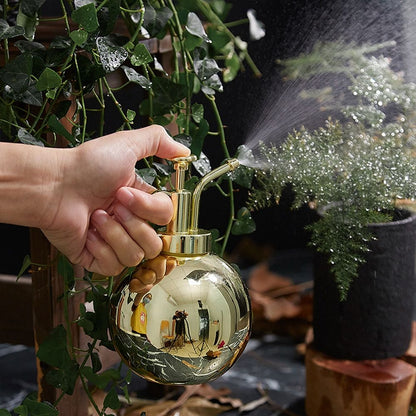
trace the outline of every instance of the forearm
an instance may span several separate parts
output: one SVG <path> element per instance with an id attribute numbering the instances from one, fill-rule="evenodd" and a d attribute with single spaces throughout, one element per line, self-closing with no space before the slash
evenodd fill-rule
<path id="1" fill-rule="evenodd" d="M 51 211 L 51 205 L 55 204 L 57 194 L 57 186 L 61 168 L 60 163 L 60 153 L 63 149 L 54 149 L 28 145 L 9 143 L 0 143 L 0 222 L 35 227 L 43 227 L 48 220 Z"/>

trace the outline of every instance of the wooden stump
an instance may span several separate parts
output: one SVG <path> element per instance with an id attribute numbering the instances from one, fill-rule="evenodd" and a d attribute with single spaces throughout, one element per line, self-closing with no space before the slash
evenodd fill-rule
<path id="1" fill-rule="evenodd" d="M 309 347 L 306 354 L 306 412 L 308 416 L 407 416 L 416 378 L 416 368 L 400 359 L 392 358 L 383 360 L 361 361 L 354 361 L 334 359 Z"/>

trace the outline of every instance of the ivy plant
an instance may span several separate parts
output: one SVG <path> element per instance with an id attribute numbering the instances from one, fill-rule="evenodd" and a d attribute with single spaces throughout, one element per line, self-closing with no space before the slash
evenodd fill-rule
<path id="1" fill-rule="evenodd" d="M 38 146 L 62 146 L 73 147 L 104 134 L 107 121 L 118 118 L 117 130 L 127 130 L 155 123 L 166 127 L 174 138 L 189 147 L 198 158 L 186 183 L 191 189 L 199 177 L 211 169 L 209 159 L 204 152 L 204 143 L 208 140 L 217 142 L 218 151 L 225 159 L 230 157 L 220 111 L 215 96 L 247 66 L 256 77 L 261 75 L 248 52 L 247 43 L 231 32 L 235 22 L 226 23 L 231 5 L 224 0 L 54 0 L 61 11 L 57 17 L 44 16 L 42 12 L 45 0 L 4 0 L 0 6 L 0 37 L 1 47 L 0 84 L 0 123 L 1 139 Z M 79 351 L 72 345 L 71 324 L 68 319 L 56 328 L 37 350 L 37 357 L 53 369 L 46 375 L 49 383 L 63 392 L 55 403 L 39 403 L 33 396 L 29 396 L 13 411 L 20 415 L 36 414 L 55 415 L 61 397 L 72 394 L 77 380 L 81 381 L 97 413 L 103 416 L 107 410 L 121 407 L 118 395 L 121 390 L 128 397 L 129 376 L 122 377 L 119 369 L 102 370 L 97 344 L 112 348 L 108 335 L 107 310 L 113 283 L 112 276 L 100 282 L 88 273 L 81 279 L 75 278 L 72 266 L 64 256 L 58 256 L 58 273 L 65 282 L 66 291 L 61 295 L 64 303 L 81 290 L 86 292 L 86 301 L 93 303 L 93 312 L 81 305 L 77 323 L 92 340 L 85 351 Z M 215 185 L 230 207 L 229 223 L 224 231 L 213 230 L 216 251 L 223 255 L 231 233 L 240 234 L 253 231 L 256 225 L 244 207 L 237 214 L 233 194 L 236 186 L 247 186 L 251 173 L 242 168 L 231 177 L 219 179 Z M 160 189 L 169 187 L 173 167 L 171 162 L 147 158 L 137 166 L 137 172 L 144 180 Z M 37 40 L 39 26 L 48 26 L 51 22 L 62 27 L 63 34 L 43 42 Z M 171 67 L 163 67 L 160 52 L 151 48 L 152 42 L 167 42 L 172 52 Z M 262 25 L 251 10 L 248 16 L 237 23 L 249 25 L 255 39 L 265 34 Z M 89 393 L 91 385 L 107 391 L 103 408 L 99 408 Z M 141 99 L 124 105 L 123 92 L 136 88 Z M 207 112 L 213 113 L 214 126 L 207 121 Z M 27 257 L 19 275 L 32 263 Z"/>
<path id="2" fill-rule="evenodd" d="M 294 193 L 294 208 L 307 204 L 320 213 L 320 219 L 307 227 L 311 232 L 311 243 L 321 252 L 326 253 L 338 287 L 341 299 L 345 301 L 350 286 L 365 258 L 369 242 L 373 236 L 366 225 L 393 220 L 395 211 L 402 199 L 416 199 L 415 127 L 416 85 L 405 81 L 402 74 L 391 69 L 391 60 L 382 54 L 375 56 L 375 52 L 393 45 L 387 44 L 367 46 L 346 45 L 337 43 L 317 44 L 310 54 L 301 55 L 283 62 L 283 74 L 288 79 L 308 78 L 325 74 L 335 75 L 348 88 L 343 96 L 326 84 L 321 90 L 305 90 L 302 97 L 317 97 L 333 110 L 337 110 L 339 120 L 327 119 L 324 126 L 316 130 L 302 128 L 290 134 L 281 146 L 263 145 L 263 154 L 271 169 L 264 171 L 258 170 L 256 185 L 250 196 L 251 208 L 260 208 L 279 200 L 283 187 L 290 184 Z"/>

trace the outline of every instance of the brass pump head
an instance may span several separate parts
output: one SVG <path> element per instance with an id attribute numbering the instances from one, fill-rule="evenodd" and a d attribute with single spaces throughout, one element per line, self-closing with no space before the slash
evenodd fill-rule
<path id="1" fill-rule="evenodd" d="M 185 179 L 185 175 L 191 163 L 197 160 L 195 154 L 187 157 L 181 157 L 173 159 L 174 165 L 176 172 L 175 191 L 171 193 L 171 196 L 174 207 L 174 213 L 171 221 L 167 227 L 166 232 L 160 234 L 163 244 L 162 252 L 166 254 L 172 254 L 178 256 L 195 256 L 209 253 L 211 248 L 211 232 L 198 228 L 199 207 L 201 194 L 204 188 L 208 183 L 226 173 L 235 170 L 239 165 L 238 159 L 229 159 L 222 165 L 204 176 L 197 185 L 192 193 L 184 188 Z"/>

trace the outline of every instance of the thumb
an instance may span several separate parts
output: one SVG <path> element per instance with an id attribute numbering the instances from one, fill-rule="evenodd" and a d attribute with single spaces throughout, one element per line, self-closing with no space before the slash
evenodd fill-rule
<path id="1" fill-rule="evenodd" d="M 171 138 L 163 127 L 158 125 L 152 125 L 141 129 L 129 131 L 129 140 L 130 140 L 138 160 L 139 159 L 154 155 L 162 158 L 169 159 L 177 157 L 187 156 L 190 154 L 190 150 L 185 146 L 177 142 Z"/>

